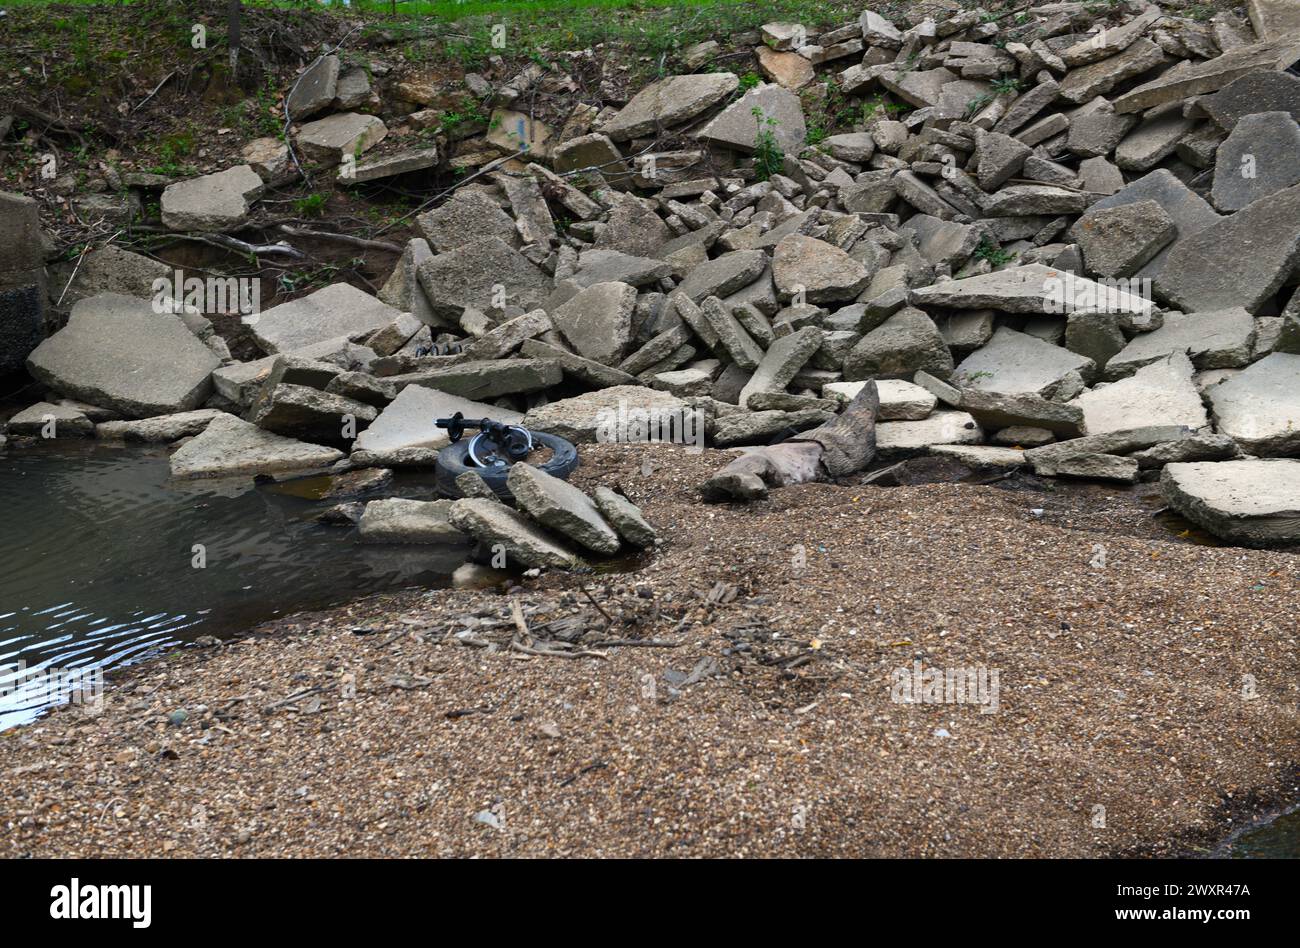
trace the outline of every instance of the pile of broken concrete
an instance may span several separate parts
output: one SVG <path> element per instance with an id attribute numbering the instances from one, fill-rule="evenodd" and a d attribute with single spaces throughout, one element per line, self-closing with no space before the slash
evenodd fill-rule
<path id="1" fill-rule="evenodd" d="M 340 283 L 249 318 L 265 359 L 233 363 L 200 315 L 155 313 L 113 277 L 76 303 L 68 325 L 31 354 L 29 370 L 64 400 L 36 406 L 10 423 L 11 434 L 56 409 L 74 430 L 163 441 L 190 437 L 172 456 L 176 476 L 267 473 L 313 466 L 428 466 L 446 441 L 429 420 L 458 411 L 593 442 L 612 413 L 697 414 L 710 446 L 753 446 L 825 424 L 868 378 L 880 385 L 877 449 L 884 459 L 943 453 L 976 468 L 1028 466 L 1038 475 L 1129 482 L 1160 476 L 1169 504 L 1221 536 L 1243 543 L 1300 542 L 1300 20 L 1293 0 L 1249 0 L 1249 22 L 1224 14 L 1207 23 L 1179 15 L 1179 5 L 1049 3 L 997 17 L 944 2 L 922 4 L 902 23 L 865 11 L 858 21 L 822 32 L 773 22 L 749 39 L 766 82 L 745 85 L 730 71 L 672 75 L 559 131 L 520 124 L 476 176 L 418 218 L 418 231 L 378 298 Z M 806 108 L 838 98 L 854 104 L 860 123 L 810 144 Z M 153 261 L 117 257 L 111 269 L 145 280 Z M 750 159 L 781 151 L 779 173 Z M 361 151 L 353 135 L 331 160 Z"/>

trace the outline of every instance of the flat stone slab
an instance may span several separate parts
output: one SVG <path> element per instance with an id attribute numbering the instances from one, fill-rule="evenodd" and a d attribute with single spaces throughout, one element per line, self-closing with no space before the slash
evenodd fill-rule
<path id="1" fill-rule="evenodd" d="M 723 72 L 669 77 L 654 83 L 640 91 L 600 130 L 615 142 L 624 141 L 651 133 L 661 126 L 667 128 L 695 117 L 722 101 L 738 87 L 739 79 L 734 73 Z"/>
<path id="2" fill-rule="evenodd" d="M 1049 397 L 1060 384 L 1073 374 L 1080 375 L 1091 371 L 1094 364 L 1091 359 L 1029 335 L 1003 327 L 998 329 L 988 344 L 972 353 L 955 368 L 954 376 L 965 388 L 1011 395 L 1028 394 Z"/>
<path id="3" fill-rule="evenodd" d="M 520 241 L 515 221 L 498 203 L 479 190 L 458 190 L 442 205 L 417 217 L 416 223 L 431 248 L 440 253 L 451 251 L 485 237 L 497 237 L 511 247 L 519 247 Z"/>
<path id="4" fill-rule="evenodd" d="M 431 168 L 437 165 L 439 158 L 437 147 L 428 147 L 421 149 L 414 149 L 383 157 L 367 162 L 341 168 L 338 177 L 340 182 L 346 184 L 358 184 Z"/>
<path id="5" fill-rule="evenodd" d="M 161 198 L 161 221 L 170 230 L 221 232 L 238 228 L 247 218 L 250 202 L 260 194 L 264 185 L 260 176 L 248 165 L 238 165 L 223 171 L 180 182 L 166 187 Z"/>
<path id="6" fill-rule="evenodd" d="M 637 547 L 644 548 L 653 547 L 657 540 L 657 533 L 653 526 L 645 519 L 640 508 L 625 497 L 602 484 L 594 489 L 592 498 L 598 509 L 623 540 Z"/>
<path id="7" fill-rule="evenodd" d="M 738 404 L 742 407 L 747 407 L 751 396 L 759 393 L 784 392 L 794 377 L 820 347 L 822 342 L 822 332 L 815 327 L 807 326 L 775 341 L 763 355 L 752 376 L 741 390 Z"/>
<path id="8" fill-rule="evenodd" d="M 583 357 L 607 366 L 617 366 L 625 356 L 632 339 L 632 320 L 637 300 L 636 288 L 621 282 L 606 282 L 586 287 L 551 313 L 553 321 L 565 338 Z"/>
<path id="9" fill-rule="evenodd" d="M 668 393 L 641 386 L 618 386 L 552 402 L 530 410 L 524 417 L 523 424 L 533 430 L 555 434 L 575 443 L 642 443 L 652 440 L 668 440 L 656 436 L 683 431 L 682 420 L 686 419 L 685 431 L 696 440 L 687 439 L 685 443 L 703 446 L 703 418 L 693 412 L 685 401 Z"/>
<path id="10" fill-rule="evenodd" d="M 1300 459 L 1256 459 L 1213 462 L 1173 463 L 1165 467 L 1161 476 L 1161 491 L 1166 502 L 1185 518 L 1227 541 L 1251 546 L 1300 543 Z"/>
<path id="11" fill-rule="evenodd" d="M 1024 452 L 1015 448 L 984 445 L 945 444 L 947 445 L 932 445 L 929 450 L 930 455 L 952 458 L 975 470 L 1003 470 L 1019 467 L 1025 463 Z"/>
<path id="12" fill-rule="evenodd" d="M 773 277 L 779 294 L 786 300 L 802 293 L 807 302 L 816 304 L 840 301 L 846 302 L 855 299 L 870 283 L 873 273 L 844 251 L 827 242 L 799 234 L 792 234 L 783 238 L 775 247 L 772 264 Z"/>
<path id="13" fill-rule="evenodd" d="M 171 474 L 178 478 L 195 478 L 267 474 L 285 471 L 324 468 L 343 457 L 342 452 L 333 448 L 302 442 L 266 431 L 231 414 L 211 420 L 204 431 L 177 449 L 170 458 Z"/>
<path id="14" fill-rule="evenodd" d="M 118 420 L 102 422 L 95 426 L 95 436 L 102 440 L 116 440 L 145 443 L 169 443 L 201 433 L 215 419 L 227 414 L 217 409 L 196 409 L 196 410 L 138 420 Z"/>
<path id="15" fill-rule="evenodd" d="M 358 539 L 364 543 L 437 544 L 465 541 L 466 536 L 450 522 L 449 515 L 453 500 L 422 501 L 398 498 L 369 501 L 358 524 Z"/>
<path id="16" fill-rule="evenodd" d="M 46 402 L 38 402 L 12 416 L 7 423 L 7 434 L 35 437 L 70 438 L 90 437 L 95 433 L 95 425 L 82 411 L 74 407 Z"/>
<path id="17" fill-rule="evenodd" d="M 527 516 L 497 501 L 480 498 L 466 498 L 453 502 L 448 518 L 456 528 L 482 542 L 494 551 L 499 546 L 509 559 L 531 568 L 548 568 L 571 569 L 581 564 L 578 557 L 558 542 Z"/>
<path id="18" fill-rule="evenodd" d="M 1216 150 L 1213 188 L 1211 196 L 1214 204 L 1220 211 L 1228 212 L 1239 210 L 1256 201 L 1300 183 L 1300 126 L 1290 112 L 1272 111 L 1244 116 Z"/>
<path id="19" fill-rule="evenodd" d="M 1141 111 L 1167 102 L 1177 102 L 1192 96 L 1217 91 L 1244 74 L 1262 69 L 1283 69 L 1300 59 L 1300 36 L 1290 36 L 1277 41 L 1253 44 L 1230 50 L 1219 56 L 1190 65 L 1186 68 L 1169 70 L 1157 78 L 1119 95 L 1114 101 L 1115 110 L 1120 113 Z M 1139 40 L 1129 51 L 1147 40 Z"/>
<path id="20" fill-rule="evenodd" d="M 886 457 L 926 453 L 931 446 L 941 444 L 976 444 L 983 440 L 983 433 L 975 419 L 966 412 L 954 411 L 940 411 L 921 421 L 882 422 L 876 425 L 877 452 Z"/>
<path id="21" fill-rule="evenodd" d="M 274 307 L 246 319 L 259 346 L 270 355 L 306 347 L 340 337 L 359 338 L 391 324 L 401 315 L 399 311 L 349 284 L 336 283 L 298 299 Z"/>
<path id="22" fill-rule="evenodd" d="M 522 414 L 418 385 L 408 385 L 397 396 L 357 438 L 352 447 L 352 460 L 369 465 L 410 464 L 421 458 L 423 463 L 430 464 L 435 460 L 437 451 L 450 443 L 447 432 L 434 426 L 435 419 L 449 417 L 459 410 L 468 419 L 489 418 L 509 424 L 517 424 L 522 418 Z"/>
<path id="23" fill-rule="evenodd" d="M 1175 243 L 1156 281 L 1156 291 L 1184 311 L 1228 309 L 1239 305 L 1254 315 L 1278 291 L 1300 262 L 1300 184 L 1272 194 Z"/>
<path id="24" fill-rule="evenodd" d="M 1155 308 L 1152 302 L 1121 288 L 1103 284 L 1040 264 L 1030 264 L 961 279 L 944 281 L 911 290 L 910 298 L 914 305 L 969 309 L 992 309 L 1018 313 L 1070 314 L 1076 312 L 1148 314 Z"/>
<path id="25" fill-rule="evenodd" d="M 403 389 L 409 385 L 420 385 L 470 399 L 486 399 L 541 391 L 560 383 L 563 374 L 559 365 L 549 360 L 515 358 L 490 361 L 469 361 L 392 378 L 393 383 Z"/>
<path id="26" fill-rule="evenodd" d="M 1248 453 L 1263 456 L 1300 456 L 1300 355 L 1274 352 L 1230 378 L 1206 390 L 1218 432 L 1231 436 Z"/>
<path id="27" fill-rule="evenodd" d="M 1061 438 L 1077 438 L 1087 433 L 1083 410 L 1079 407 L 1052 401 L 1032 394 L 1009 395 L 968 389 L 962 392 L 959 407 L 973 416 L 984 428 L 992 430 L 1022 426 L 1044 429 Z"/>
<path id="28" fill-rule="evenodd" d="M 1226 310 L 1185 314 L 1173 312 L 1164 315 L 1161 327 L 1151 332 L 1138 334 L 1118 353 L 1106 363 L 1106 376 L 1112 380 L 1128 376 L 1141 367 L 1160 360 L 1175 352 L 1187 352 L 1198 369 L 1231 368 L 1246 366 L 1251 360 L 1256 329 L 1255 321 L 1245 309 L 1239 307 Z"/>
<path id="29" fill-rule="evenodd" d="M 698 139 L 745 154 L 754 153 L 759 132 L 770 132 L 776 143 L 784 153 L 795 153 L 803 146 L 806 135 L 806 127 L 802 106 L 798 95 L 778 84 L 760 83 L 721 112 L 696 134 Z M 756 108 L 762 113 L 761 121 L 752 113 Z"/>
<path id="30" fill-rule="evenodd" d="M 1206 200 L 1189 188 L 1167 169 L 1156 169 L 1092 204 L 1070 231 L 1071 237 L 1077 240 L 1080 231 L 1094 214 L 1126 204 L 1152 200 L 1159 204 L 1173 221 L 1177 230 L 1175 240 L 1161 249 L 1134 274 L 1138 277 L 1156 279 L 1162 270 L 1170 253 L 1182 241 L 1220 221 L 1221 217 Z"/>
<path id="31" fill-rule="evenodd" d="M 116 294 L 103 294 L 82 300 L 73 306 L 67 325 L 38 346 L 27 359 L 27 368 L 35 378 L 67 396 L 118 411 L 127 417 L 140 418 L 186 411 L 197 408 L 211 393 L 211 374 L 220 364 L 219 358 L 191 332 L 179 315 L 154 312 L 150 302 Z"/>
<path id="32" fill-rule="evenodd" d="M 387 137 L 387 129 L 383 121 L 376 116 L 357 113 L 336 113 L 302 126 L 297 137 L 298 146 L 310 159 L 337 166 L 347 155 L 355 159 Z"/>
<path id="33" fill-rule="evenodd" d="M 606 521 L 592 500 L 582 491 L 570 484 L 523 462 L 513 464 L 507 477 L 507 485 L 519 508 L 543 525 L 565 536 L 594 552 L 607 555 L 617 552 L 621 545 L 618 535 Z"/>
<path id="34" fill-rule="evenodd" d="M 1088 432 L 1095 434 L 1124 430 L 1145 426 L 1186 426 L 1195 430 L 1207 426 L 1209 421 L 1199 393 L 1192 381 L 1193 368 L 1189 359 L 1182 353 L 1175 354 L 1139 369 L 1130 377 L 1084 393 L 1066 404 L 1082 409 Z"/>
<path id="35" fill-rule="evenodd" d="M 418 279 L 436 315 L 456 320 L 467 306 L 485 312 L 496 308 L 499 295 L 498 287 L 503 288 L 506 304 L 516 305 L 527 311 L 540 307 L 553 290 L 553 281 L 538 267 L 499 237 L 486 236 L 423 261 L 417 267 Z"/>
<path id="36" fill-rule="evenodd" d="M 936 396 L 919 385 L 899 379 L 876 379 L 880 406 L 877 415 L 879 421 L 922 420 L 928 417 L 936 407 L 938 400 Z M 832 399 L 847 406 L 867 384 L 869 380 L 848 381 L 824 384 L 821 391 L 824 398 Z"/>

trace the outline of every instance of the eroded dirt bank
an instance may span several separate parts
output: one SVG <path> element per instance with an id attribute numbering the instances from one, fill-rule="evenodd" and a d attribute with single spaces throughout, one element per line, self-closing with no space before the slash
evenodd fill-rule
<path id="1" fill-rule="evenodd" d="M 703 856 L 1172 854 L 1200 851 L 1239 823 L 1296 794 L 1298 652 L 1295 619 L 1300 560 L 1292 554 L 1190 545 L 1168 534 L 1131 496 L 1115 490 L 1043 494 L 955 484 L 886 489 L 819 484 L 788 488 L 749 508 L 699 505 L 695 485 L 724 459 L 722 452 L 587 446 L 574 483 L 620 485 L 668 539 L 659 553 L 635 573 L 527 578 L 517 597 L 536 652 L 567 636 L 601 657 L 541 658 L 510 647 L 520 634 L 501 593 L 413 590 L 279 621 L 225 646 L 188 649 L 113 676 L 99 717 L 68 710 L 1 735 L 0 814 L 5 855 Z M 979 667 L 999 673 L 998 711 L 969 704 L 893 703 L 891 673 L 918 660 L 927 668 Z M 602 646 L 619 638 L 682 642 L 679 648 Z"/>

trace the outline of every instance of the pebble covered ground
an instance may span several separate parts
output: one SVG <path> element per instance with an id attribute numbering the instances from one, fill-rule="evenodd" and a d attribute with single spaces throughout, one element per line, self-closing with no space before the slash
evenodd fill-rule
<path id="1" fill-rule="evenodd" d="M 1203 852 L 1241 823 L 1300 797 L 1300 659 L 1296 625 L 1300 556 L 1194 544 L 1169 532 L 1133 494 L 1111 488 L 1030 492 L 961 484 L 890 488 L 813 484 L 783 489 L 751 507 L 701 505 L 696 486 L 729 457 L 720 451 L 586 446 L 575 484 L 618 486 L 642 507 L 665 541 L 656 554 L 620 563 L 631 571 L 525 577 L 513 592 L 411 589 L 276 621 L 225 644 L 189 648 L 112 675 L 99 715 L 71 707 L 0 735 L 0 852 L 9 856 L 1052 856 L 1167 855 Z M 998 706 L 893 702 L 895 668 L 996 670 Z"/>

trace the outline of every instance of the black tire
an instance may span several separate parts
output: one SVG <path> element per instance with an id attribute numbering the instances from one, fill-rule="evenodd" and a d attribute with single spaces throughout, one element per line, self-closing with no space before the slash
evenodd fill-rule
<path id="1" fill-rule="evenodd" d="M 436 483 L 439 493 L 449 498 L 458 498 L 464 496 L 456 484 L 456 477 L 468 471 L 477 472 L 502 500 L 513 503 L 514 499 L 506 484 L 510 468 L 485 468 L 467 463 L 470 438 L 467 437 L 439 451 L 435 467 Z M 533 432 L 532 437 L 536 446 L 552 448 L 553 458 L 541 465 L 537 465 L 538 469 L 555 477 L 566 480 L 579 464 L 578 451 L 572 443 L 555 435 Z"/>

